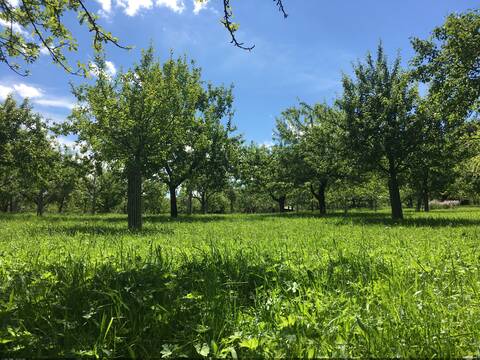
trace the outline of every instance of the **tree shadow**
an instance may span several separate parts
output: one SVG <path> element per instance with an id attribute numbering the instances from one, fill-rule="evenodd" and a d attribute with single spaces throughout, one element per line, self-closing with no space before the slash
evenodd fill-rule
<path id="1" fill-rule="evenodd" d="M 258 220 L 258 218 L 268 219 L 281 218 L 297 218 L 320 219 L 334 219 L 338 220 L 337 224 L 376 225 L 394 226 L 415 227 L 463 227 L 480 226 L 480 218 L 476 219 L 470 217 L 466 217 L 464 213 L 452 212 L 450 217 L 439 217 L 434 215 L 441 214 L 445 214 L 445 212 L 432 212 L 428 214 L 422 213 L 422 217 L 412 217 L 412 213 L 407 213 L 403 220 L 393 220 L 388 213 L 382 212 L 375 212 L 359 211 L 345 214 L 341 212 L 330 213 L 323 215 L 312 213 L 297 213 L 275 214 L 257 214 L 251 220 Z"/>
<path id="2" fill-rule="evenodd" d="M 26 231 L 30 236 L 41 234 L 51 236 L 56 236 L 61 235 L 71 237 L 85 234 L 91 236 L 123 236 L 168 235 L 173 235 L 175 230 L 165 227 L 146 227 L 139 231 L 129 230 L 126 223 L 124 227 L 120 226 L 114 227 L 107 224 L 102 224 L 102 221 L 98 221 L 93 223 L 75 224 L 66 223 L 53 226 L 38 226 L 27 228 Z"/>
<path id="3" fill-rule="evenodd" d="M 158 356 L 164 344 L 179 344 L 177 356 L 198 357 L 192 339 L 217 339 L 226 334 L 231 335 L 237 330 L 234 325 L 235 318 L 241 309 L 255 306 L 258 289 L 271 288 L 294 279 L 293 271 L 269 263 L 253 264 L 251 258 L 224 255 L 215 250 L 204 254 L 201 259 L 187 261 L 175 268 L 169 258 L 164 256 L 160 248 L 155 248 L 149 262 L 136 256 L 127 256 L 120 263 L 95 265 L 72 260 L 23 273 L 14 274 L 0 297 L 0 304 L 9 304 L 9 294 L 14 294 L 15 306 L 0 313 L 0 333 L 4 342 L 0 345 L 1 354 L 16 357 L 63 357 L 96 356 L 90 352 L 95 349 L 101 357 L 147 357 Z"/>

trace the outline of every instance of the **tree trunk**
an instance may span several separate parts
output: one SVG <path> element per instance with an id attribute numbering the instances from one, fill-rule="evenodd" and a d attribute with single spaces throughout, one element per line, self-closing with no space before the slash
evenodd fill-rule
<path id="1" fill-rule="evenodd" d="M 58 213 L 63 213 L 65 201 L 65 196 L 62 196 L 59 202 L 58 211 Z"/>
<path id="2" fill-rule="evenodd" d="M 201 210 L 202 214 L 207 214 L 208 209 L 207 208 L 207 199 L 206 192 L 201 192 L 201 199 L 200 197 L 201 205 Z"/>
<path id="3" fill-rule="evenodd" d="M 415 209 L 416 212 L 420 212 L 422 205 L 422 198 L 421 196 L 417 196 L 416 208 Z"/>
<path id="4" fill-rule="evenodd" d="M 429 212 L 430 209 L 429 204 L 429 193 L 427 189 L 424 189 L 423 194 L 424 211 L 427 212 Z"/>
<path id="5" fill-rule="evenodd" d="M 393 163 L 390 161 L 389 182 L 389 193 L 391 208 L 392 214 L 391 212 L 392 219 L 396 220 L 403 219 L 403 214 L 399 187 L 396 170 Z"/>
<path id="6" fill-rule="evenodd" d="M 285 195 L 278 197 L 279 211 L 280 213 L 284 213 L 285 211 L 286 197 Z"/>
<path id="7" fill-rule="evenodd" d="M 177 202 L 176 191 L 176 187 L 172 185 L 169 186 L 170 198 L 170 212 L 171 218 L 177 218 L 178 216 Z"/>
<path id="8" fill-rule="evenodd" d="M 193 194 L 192 190 L 188 190 L 187 208 L 187 211 L 188 215 L 192 215 L 193 211 Z"/>
<path id="9" fill-rule="evenodd" d="M 134 166 L 133 168 L 128 170 L 128 182 L 127 203 L 128 225 L 129 230 L 141 230 L 142 226 L 142 202 L 141 204 L 142 196 L 142 176 L 141 171 L 138 167 Z"/>
<path id="10" fill-rule="evenodd" d="M 44 193 L 43 189 L 41 190 L 40 190 L 37 196 L 37 216 L 43 216 L 44 210 L 44 205 L 45 207 L 44 200 Z"/>
<path id="11" fill-rule="evenodd" d="M 327 181 L 321 181 L 318 188 L 318 193 L 314 190 L 313 186 L 310 186 L 311 191 L 315 198 L 317 199 L 320 213 L 321 215 L 325 215 L 326 213 L 326 199 L 325 194 L 327 185 Z"/>
<path id="12" fill-rule="evenodd" d="M 424 175 L 423 182 L 423 189 L 422 193 L 424 205 L 424 210 L 425 212 L 429 212 L 430 208 L 429 207 L 429 197 L 428 178 L 429 176 L 428 171 L 428 169 Z"/>
<path id="13" fill-rule="evenodd" d="M 325 215 L 326 213 L 326 199 L 325 194 L 327 183 L 326 181 L 322 181 L 319 186 L 317 199 L 319 203 L 319 211 L 321 215 Z"/>

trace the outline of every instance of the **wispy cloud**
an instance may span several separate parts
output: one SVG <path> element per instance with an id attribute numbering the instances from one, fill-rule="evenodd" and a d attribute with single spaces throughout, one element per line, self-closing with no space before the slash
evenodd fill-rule
<path id="1" fill-rule="evenodd" d="M 27 84 L 23 83 L 8 83 L 6 84 L 0 84 L 0 100 L 4 100 L 9 94 L 15 95 L 21 98 L 27 98 L 31 99 L 34 104 L 44 107 L 53 107 L 67 109 L 71 110 L 75 106 L 75 102 L 71 98 L 65 97 L 60 97 L 48 94 L 46 94 L 45 90 L 37 86 Z"/>
<path id="2" fill-rule="evenodd" d="M 42 96 L 42 90 L 39 88 L 32 86 L 27 85 L 23 83 L 18 83 L 20 84 L 15 84 L 14 83 L 13 88 L 17 94 L 18 93 L 21 97 L 26 98 L 37 98 Z"/>
<path id="3" fill-rule="evenodd" d="M 53 107 L 69 109 L 71 110 L 75 107 L 75 103 L 68 98 L 56 97 L 50 97 L 48 98 L 44 98 L 34 99 L 33 102 L 38 105 L 46 107 Z"/>

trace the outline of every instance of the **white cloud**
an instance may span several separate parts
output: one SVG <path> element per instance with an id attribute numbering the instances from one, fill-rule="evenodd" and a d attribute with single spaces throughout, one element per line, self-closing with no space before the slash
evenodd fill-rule
<path id="1" fill-rule="evenodd" d="M 117 71 L 116 67 L 114 63 L 110 61 L 105 61 L 105 73 L 111 77 L 116 75 Z M 89 71 L 90 75 L 94 77 L 98 77 L 99 73 L 99 71 L 98 66 L 94 63 L 90 63 L 89 67 Z"/>
<path id="2" fill-rule="evenodd" d="M 106 67 L 106 72 L 110 75 L 114 77 L 117 72 L 117 70 L 113 62 L 109 61 L 106 61 L 105 63 Z"/>
<path id="3" fill-rule="evenodd" d="M 145 9 L 151 9 L 155 6 L 160 7 L 166 7 L 173 11 L 177 13 L 181 13 L 185 10 L 185 5 L 183 0 L 116 0 L 118 6 L 124 8 L 124 12 L 129 16 L 135 16 L 140 10 Z"/>
<path id="4" fill-rule="evenodd" d="M 2 85 L 0 85 L 0 100 L 5 100 L 10 93 L 14 92 L 14 89 L 10 87 Z"/>
<path id="5" fill-rule="evenodd" d="M 50 98 L 42 98 L 36 99 L 35 98 L 34 103 L 45 107 L 54 107 L 65 108 L 70 110 L 74 108 L 75 107 L 75 103 L 70 100 L 72 99 L 66 98 L 57 97 L 52 97 Z"/>
<path id="6" fill-rule="evenodd" d="M 101 6 L 103 12 L 108 14 L 109 13 L 111 12 L 112 8 L 112 0 L 96 0 Z"/>
<path id="7" fill-rule="evenodd" d="M 20 97 L 25 98 L 31 98 L 33 103 L 40 106 L 45 107 L 49 107 L 62 108 L 70 110 L 75 107 L 75 102 L 71 98 L 65 97 L 45 96 L 44 91 L 40 88 L 22 83 L 12 84 L 13 85 L 8 84 L 4 85 L 0 84 L 0 100 L 3 100 L 11 93 L 15 94 Z"/>
<path id="8" fill-rule="evenodd" d="M 14 84 L 13 87 L 15 90 L 21 97 L 26 98 L 32 98 L 41 97 L 42 93 L 41 89 L 21 83 L 19 84 Z"/>
<path id="9" fill-rule="evenodd" d="M 18 33 L 24 36 L 28 36 L 28 34 L 22 26 L 15 22 L 9 22 L 3 19 L 0 19 L 0 26 L 7 28 L 12 28 L 13 32 Z"/>
<path id="10" fill-rule="evenodd" d="M 39 52 L 40 50 L 40 54 L 43 55 L 50 55 L 50 51 L 44 46 L 41 46 Z"/>
<path id="11" fill-rule="evenodd" d="M 194 7 L 193 11 L 196 16 L 199 12 L 207 7 L 209 0 L 205 0 L 201 2 L 197 0 L 194 0 Z"/>
<path id="12" fill-rule="evenodd" d="M 185 6 L 183 0 L 156 0 L 156 5 L 160 7 L 163 6 L 168 8 L 175 12 L 180 13 L 184 12 Z"/>

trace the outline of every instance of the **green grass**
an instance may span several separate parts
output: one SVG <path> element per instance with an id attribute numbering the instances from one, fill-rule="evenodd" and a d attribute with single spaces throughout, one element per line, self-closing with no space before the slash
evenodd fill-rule
<path id="1" fill-rule="evenodd" d="M 461 208 L 447 211 L 440 210 L 425 214 L 406 213 L 406 221 L 393 223 L 386 212 L 354 212 L 345 217 L 339 214 L 321 218 L 310 214 L 210 216 L 197 216 L 171 221 L 165 216 L 146 217 L 144 232 L 137 234 L 126 231 L 126 219 L 122 216 L 50 215 L 40 219 L 32 215 L 0 215 L 0 355 L 15 357 L 175 357 L 302 357 L 457 357 L 480 356 L 480 208 Z"/>

